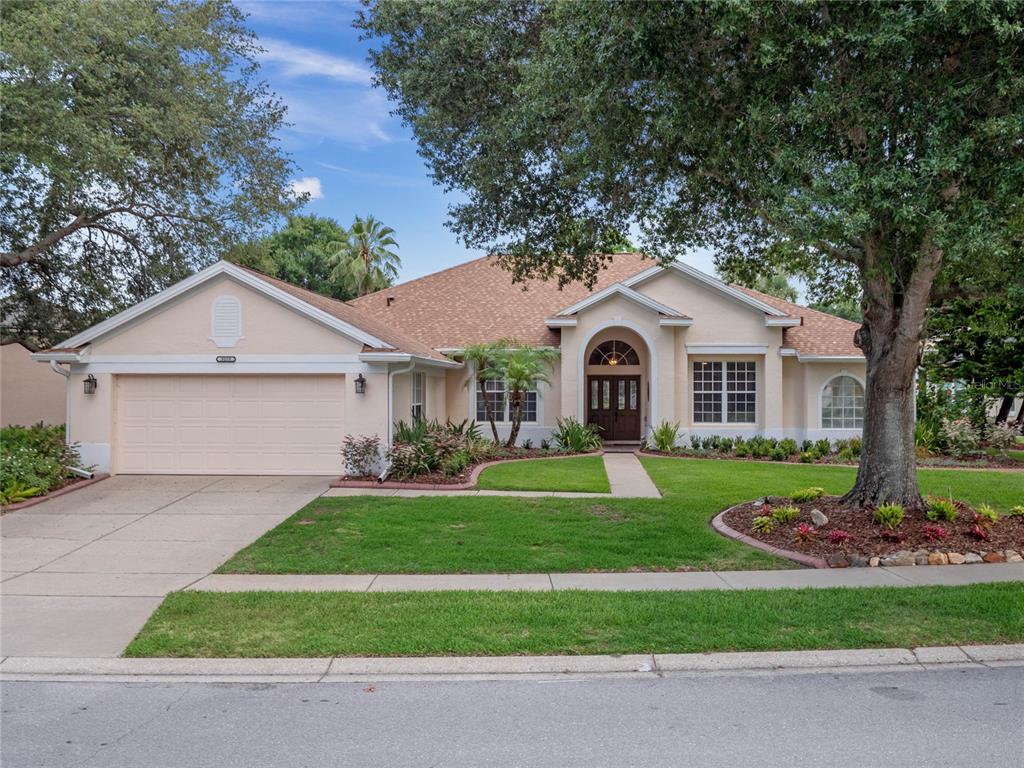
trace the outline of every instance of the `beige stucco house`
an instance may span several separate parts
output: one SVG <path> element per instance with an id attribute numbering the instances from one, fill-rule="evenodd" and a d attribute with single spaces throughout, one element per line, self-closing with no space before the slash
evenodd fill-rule
<path id="1" fill-rule="evenodd" d="M 65 423 L 66 401 L 66 388 L 64 382 L 45 367 L 32 360 L 33 349 L 18 340 L 4 340 L 0 347 L 0 426 L 19 425 L 28 426 L 42 422 L 49 425 L 58 425 Z"/>
<path id="2" fill-rule="evenodd" d="M 328 474 L 340 472 L 339 446 L 345 434 L 375 434 L 388 442 L 394 422 L 418 417 L 459 420 L 482 418 L 482 404 L 457 353 L 471 343 L 509 338 L 560 349 L 549 384 L 530 394 L 521 439 L 538 442 L 566 415 L 601 426 L 606 441 L 638 442 L 661 421 L 679 423 L 681 440 L 692 434 L 755 435 L 842 438 L 861 432 L 865 360 L 852 342 L 856 324 L 746 289 L 731 286 L 680 262 L 662 267 L 636 253 L 616 256 L 591 291 L 577 283 L 559 291 L 553 283 L 534 281 L 519 286 L 490 258 L 481 258 L 346 303 L 222 261 L 34 358 L 60 365 L 66 377 L 70 439 L 80 443 L 84 461 L 115 473 Z M 490 382 L 488 392 L 503 413 L 502 382 Z"/>

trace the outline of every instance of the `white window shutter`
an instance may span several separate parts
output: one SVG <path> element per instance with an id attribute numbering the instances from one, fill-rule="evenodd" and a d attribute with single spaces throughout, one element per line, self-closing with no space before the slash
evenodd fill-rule
<path id="1" fill-rule="evenodd" d="M 214 300 L 211 311 L 211 340 L 219 347 L 234 347 L 242 336 L 241 319 L 241 305 L 239 300 L 232 296 L 221 296 Z"/>

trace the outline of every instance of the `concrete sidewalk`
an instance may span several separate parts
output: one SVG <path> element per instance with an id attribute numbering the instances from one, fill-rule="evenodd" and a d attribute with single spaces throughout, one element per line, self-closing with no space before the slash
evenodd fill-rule
<path id="1" fill-rule="evenodd" d="M 603 462 L 610 486 L 610 493 L 590 493 L 586 492 L 455 489 L 349 488 L 330 488 L 322 495 L 326 497 L 341 496 L 376 496 L 406 498 L 433 496 L 489 496 L 579 498 L 661 498 L 661 494 L 634 453 L 614 452 L 603 454 Z"/>
<path id="2" fill-rule="evenodd" d="M 491 574 L 407 574 L 267 575 L 230 574 L 211 574 L 189 585 L 188 590 L 227 592 L 258 591 L 324 591 L 369 592 L 472 590 L 497 591 L 537 591 L 590 590 L 594 591 L 737 590 L 789 588 L 950 586 L 995 582 L 1024 581 L 1024 562 L 962 566 L 921 566 L 842 569 L 812 569 L 745 571 L 585 573 Z"/>
<path id="3" fill-rule="evenodd" d="M 0 681 L 53 681 L 253 683 L 315 683 L 431 679 L 548 679 L 569 676 L 617 676 L 648 677 L 681 674 L 740 672 L 757 673 L 924 669 L 944 666 L 1019 666 L 1024 664 L 1024 644 L 797 651 L 632 654 L 595 656 L 349 657 L 295 658 L 80 658 L 7 657 L 0 660 Z"/>

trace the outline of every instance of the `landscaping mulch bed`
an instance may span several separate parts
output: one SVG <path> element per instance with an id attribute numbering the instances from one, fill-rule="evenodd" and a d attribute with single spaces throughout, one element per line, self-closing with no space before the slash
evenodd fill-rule
<path id="1" fill-rule="evenodd" d="M 718 452 L 696 451 L 688 449 L 671 451 L 660 451 L 654 448 L 648 447 L 642 449 L 642 455 L 662 457 L 767 463 L 846 466 L 858 466 L 859 459 L 852 461 L 844 461 L 833 455 L 820 458 L 812 462 L 802 462 L 798 454 L 793 454 L 784 459 L 774 459 L 770 457 L 739 456 Z M 1007 455 L 997 455 L 989 457 L 968 459 L 957 459 L 946 456 L 933 456 L 918 458 L 917 463 L 918 467 L 972 469 L 1004 469 L 1017 470 L 1024 474 L 1024 462 Z"/>
<path id="2" fill-rule="evenodd" d="M 343 476 L 331 483 L 332 487 L 352 487 L 361 488 L 370 485 L 388 488 L 408 488 L 412 489 L 431 488 L 438 486 L 465 486 L 476 482 L 474 473 L 479 469 L 506 461 L 552 458 L 560 458 L 590 454 L 568 451 L 558 451 L 533 448 L 529 449 L 516 447 L 511 449 L 505 448 L 500 454 L 469 465 L 459 474 L 449 475 L 439 471 L 417 475 L 416 477 L 399 480 L 389 476 L 382 484 L 376 476 Z"/>
<path id="3" fill-rule="evenodd" d="M 792 505 L 800 510 L 799 516 L 792 522 L 777 525 L 772 532 L 756 531 L 753 526 L 754 518 L 763 514 L 761 500 L 736 506 L 723 515 L 724 522 L 734 530 L 773 547 L 827 559 L 835 554 L 856 555 L 864 558 L 888 556 L 898 553 L 924 551 L 931 552 L 982 553 L 1024 549 L 1024 516 L 1004 517 L 987 528 L 988 539 L 980 539 L 970 533 L 974 523 L 974 511 L 967 505 L 957 501 L 958 515 L 956 522 L 929 521 L 923 511 L 909 511 L 893 536 L 884 527 L 873 522 L 871 510 L 846 507 L 839 498 L 826 496 L 810 502 L 796 503 L 781 497 L 769 497 L 771 506 Z M 802 523 L 813 525 L 810 512 L 816 508 L 827 516 L 829 522 L 815 529 L 815 537 L 809 541 L 796 541 L 795 528 Z M 948 535 L 939 541 L 924 537 L 925 525 L 941 525 Z M 839 529 L 850 534 L 850 538 L 840 544 L 828 540 L 829 532 Z"/>

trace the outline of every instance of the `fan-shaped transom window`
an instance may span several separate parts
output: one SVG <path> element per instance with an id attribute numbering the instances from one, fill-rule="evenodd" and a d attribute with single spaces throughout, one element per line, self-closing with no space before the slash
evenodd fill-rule
<path id="1" fill-rule="evenodd" d="M 864 390 L 860 383 L 849 375 L 840 375 L 830 380 L 822 390 L 821 411 L 821 427 L 827 429 L 859 429 L 863 427 L 864 404 Z"/>
<path id="2" fill-rule="evenodd" d="M 218 347 L 233 347 L 242 336 L 241 325 L 241 303 L 235 296 L 219 296 L 213 303 L 211 310 L 211 338 Z"/>
<path id="3" fill-rule="evenodd" d="M 616 340 L 611 340 L 599 344 L 592 352 L 589 359 L 589 365 L 608 365 L 612 366 L 623 365 L 640 365 L 639 356 L 631 346 L 622 341 Z"/>

